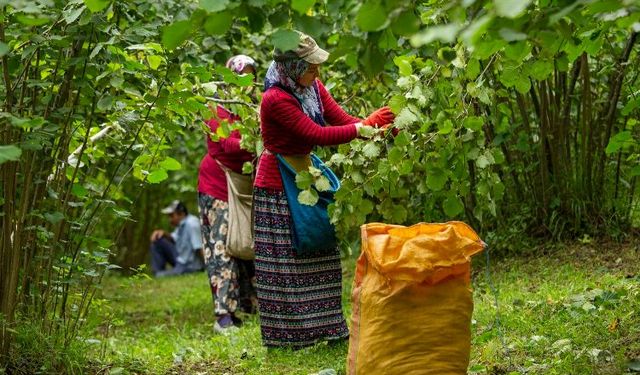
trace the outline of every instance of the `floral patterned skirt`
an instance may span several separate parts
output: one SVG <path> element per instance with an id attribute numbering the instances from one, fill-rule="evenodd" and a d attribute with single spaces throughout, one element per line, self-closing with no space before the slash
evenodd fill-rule
<path id="1" fill-rule="evenodd" d="M 226 252 L 226 242 L 228 227 L 228 220 L 229 210 L 228 203 L 205 194 L 199 193 L 199 206 L 204 256 L 216 315 L 233 314 L 239 307 L 242 312 L 253 313 L 257 310 L 255 266 L 253 261 L 239 259 L 229 256 Z"/>
<path id="2" fill-rule="evenodd" d="M 292 246 L 290 227 L 290 214 L 285 192 L 256 188 L 254 192 L 256 269 L 259 307 L 263 343 L 267 346 L 280 346 L 299 347 L 308 346 L 324 340 L 335 340 L 347 338 L 349 333 L 343 314 L 341 302 L 342 288 L 342 278 L 340 256 L 337 249 L 331 254 L 313 257 L 299 257 Z"/>

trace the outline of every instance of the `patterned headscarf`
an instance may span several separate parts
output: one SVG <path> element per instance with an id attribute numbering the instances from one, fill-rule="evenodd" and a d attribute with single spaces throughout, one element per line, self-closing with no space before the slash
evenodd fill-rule
<path id="1" fill-rule="evenodd" d="M 237 55 L 232 57 L 226 62 L 225 66 L 233 71 L 237 74 L 241 73 L 245 67 L 250 66 L 255 69 L 256 65 L 255 60 L 248 56 L 244 55 Z"/>
<path id="2" fill-rule="evenodd" d="M 325 125 L 323 114 L 323 109 L 316 81 L 310 87 L 303 87 L 297 83 L 298 79 L 308 70 L 309 63 L 301 59 L 289 59 L 282 61 L 273 61 L 270 66 L 266 74 L 264 88 L 265 91 L 274 86 L 278 86 L 293 94 L 300 103 L 305 114 L 320 125 Z"/>

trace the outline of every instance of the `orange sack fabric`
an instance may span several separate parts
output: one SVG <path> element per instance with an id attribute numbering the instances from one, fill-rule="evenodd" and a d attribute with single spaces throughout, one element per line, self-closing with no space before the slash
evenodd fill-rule
<path id="1" fill-rule="evenodd" d="M 470 283 L 470 257 L 483 250 L 484 244 L 477 234 L 467 225 L 461 222 L 451 222 L 442 224 L 419 223 L 410 227 L 377 223 L 366 224 L 361 227 L 362 239 L 362 249 L 357 265 L 352 295 L 353 311 L 347 368 L 350 375 L 376 375 L 381 374 L 418 375 L 453 375 L 466 374 L 470 356 L 471 320 L 473 305 Z"/>

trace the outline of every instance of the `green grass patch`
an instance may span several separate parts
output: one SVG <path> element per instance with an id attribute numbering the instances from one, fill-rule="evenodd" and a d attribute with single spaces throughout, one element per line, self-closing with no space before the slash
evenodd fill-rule
<path id="1" fill-rule="evenodd" d="M 498 309 L 485 272 L 484 254 L 475 260 L 473 281 L 475 300 L 473 329 L 471 374 L 624 374 L 631 360 L 640 356 L 640 262 L 637 248 L 632 245 L 574 245 L 560 246 L 546 254 L 541 248 L 534 257 L 495 260 L 490 269 L 492 283 L 499 294 Z M 214 314 L 209 288 L 204 273 L 166 279 L 154 279 L 111 277 L 106 280 L 90 324 L 92 372 L 107 374 L 147 373 L 152 374 L 315 374 L 327 369 L 334 369 L 339 375 L 345 372 L 346 343 L 334 345 L 321 344 L 302 350 L 268 350 L 262 346 L 258 318 L 245 316 L 245 325 L 234 335 L 229 337 L 213 334 Z M 344 263 L 344 305 L 346 315 L 350 315 L 349 295 L 355 266 L 353 259 Z"/>

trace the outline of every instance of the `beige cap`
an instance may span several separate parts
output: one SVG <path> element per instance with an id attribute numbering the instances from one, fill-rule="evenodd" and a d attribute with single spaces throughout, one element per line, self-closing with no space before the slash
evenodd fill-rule
<path id="1" fill-rule="evenodd" d="M 284 52 L 276 51 L 274 58 L 276 60 L 285 60 L 294 57 L 300 58 L 311 64 L 320 64 L 325 62 L 329 58 L 329 53 L 325 50 L 319 47 L 314 39 L 308 35 L 298 31 L 296 31 L 300 37 L 299 43 L 297 48 L 293 50 Z"/>

